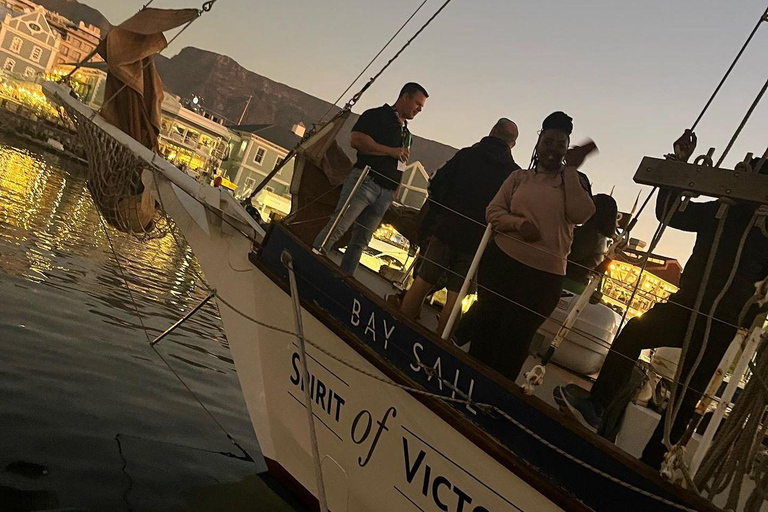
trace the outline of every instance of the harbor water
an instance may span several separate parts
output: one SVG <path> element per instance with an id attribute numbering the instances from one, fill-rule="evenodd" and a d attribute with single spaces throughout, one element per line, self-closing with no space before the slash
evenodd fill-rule
<path id="1" fill-rule="evenodd" d="M 0 142 L 0 510 L 103 510 L 107 511 L 204 510 L 292 510 L 256 475 L 265 469 L 247 412 L 216 306 L 211 302 L 153 349 L 148 343 L 206 297 L 198 278 L 201 272 L 188 246 L 169 235 L 143 242 L 109 229 L 109 239 L 87 192 L 84 167 L 8 138 Z"/>

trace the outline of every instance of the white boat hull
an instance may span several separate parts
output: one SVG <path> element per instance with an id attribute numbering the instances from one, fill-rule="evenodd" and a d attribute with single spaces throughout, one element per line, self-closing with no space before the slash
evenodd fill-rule
<path id="1" fill-rule="evenodd" d="M 440 510 L 475 512 L 504 510 L 547 511 L 563 510 L 508 470 L 409 393 L 351 369 L 310 346 L 307 350 L 316 427 L 329 508 L 335 512 L 353 511 Z M 219 307 L 253 425 L 264 457 L 280 466 L 316 497 L 317 491 L 304 398 L 299 376 L 299 352 L 296 338 L 255 324 L 219 301 Z M 252 243 L 231 227 L 228 235 L 211 225 L 207 234 L 188 212 L 169 182 L 158 184 L 165 208 L 181 229 L 205 272 L 206 279 L 229 304 L 261 321 L 294 332 L 291 296 L 247 260 Z M 342 360 L 384 379 L 388 378 L 317 319 L 303 311 L 305 336 Z"/>

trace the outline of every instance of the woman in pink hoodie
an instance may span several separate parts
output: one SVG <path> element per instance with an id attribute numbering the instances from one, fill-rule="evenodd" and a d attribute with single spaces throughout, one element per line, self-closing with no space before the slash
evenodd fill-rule
<path id="1" fill-rule="evenodd" d="M 544 120 L 530 169 L 514 171 L 506 180 L 486 210 L 486 219 L 493 227 L 494 235 L 483 256 L 478 275 L 479 292 L 478 301 L 460 325 L 455 337 L 463 343 L 471 342 L 470 354 L 510 379 L 515 380 L 527 358 L 530 342 L 536 331 L 558 304 L 575 226 L 587 221 L 595 211 L 588 179 L 575 168 L 582 163 L 587 153 L 595 149 L 593 144 L 568 151 L 573 120 L 562 112 L 555 112 Z"/>

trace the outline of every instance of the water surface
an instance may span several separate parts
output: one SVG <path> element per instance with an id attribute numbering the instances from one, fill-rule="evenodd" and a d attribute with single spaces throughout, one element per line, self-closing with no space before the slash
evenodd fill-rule
<path id="1" fill-rule="evenodd" d="M 220 496 L 243 496 L 235 502 L 252 510 L 276 510 L 284 507 L 254 474 L 265 469 L 245 407 L 224 332 L 214 304 L 210 304 L 152 350 L 148 343 L 206 296 L 197 277 L 201 272 L 188 246 L 179 246 L 172 236 L 141 242 L 110 229 L 109 235 L 129 285 L 130 294 L 85 186 L 85 168 L 9 140 L 0 140 L 0 510 L 33 510 L 71 507 L 80 510 L 235 510 L 222 502 Z M 226 438 L 225 430 L 256 460 L 252 462 Z M 197 403 L 197 398 L 208 408 L 215 420 Z"/>

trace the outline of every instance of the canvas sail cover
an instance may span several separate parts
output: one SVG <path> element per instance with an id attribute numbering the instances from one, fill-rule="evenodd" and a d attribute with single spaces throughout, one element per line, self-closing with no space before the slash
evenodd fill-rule
<path id="1" fill-rule="evenodd" d="M 154 55 L 166 48 L 168 43 L 163 33 L 192 21 L 200 13 L 195 9 L 174 10 L 146 8 L 109 32 L 97 49 L 107 64 L 107 78 L 105 88 L 105 102 L 100 113 L 103 118 L 153 151 L 157 151 L 161 120 L 161 106 L 163 98 L 163 86 L 154 64 Z M 98 152 L 98 148 L 89 148 L 90 176 L 89 186 L 96 202 L 108 222 L 121 231 L 139 233 L 150 230 L 155 213 L 155 202 L 141 184 L 141 169 L 121 169 Z"/>
<path id="2" fill-rule="evenodd" d="M 311 244 L 330 218 L 339 200 L 341 188 L 351 171 L 353 164 L 342 148 L 337 139 L 339 132 L 352 113 L 348 111 L 341 116 L 331 121 L 305 142 L 297 152 L 290 192 L 292 197 L 291 214 L 286 220 L 295 234 L 306 243 Z M 394 203 L 385 214 L 383 222 L 391 224 L 415 246 L 417 243 L 419 227 L 422 217 L 418 210 Z M 350 234 L 348 231 L 335 245 L 342 246 L 348 242 Z"/>
<path id="3" fill-rule="evenodd" d="M 340 196 L 341 187 L 352 169 L 352 162 L 342 149 L 336 139 L 339 132 L 349 117 L 351 112 L 347 112 L 331 121 L 318 131 L 298 149 L 291 184 L 291 214 L 285 221 L 291 225 L 291 230 L 303 241 L 310 244 L 325 225 L 333 212 Z M 345 239 L 338 242 L 344 245 Z"/>
<path id="4" fill-rule="evenodd" d="M 148 8 L 142 10 L 109 32 L 99 47 L 99 52 L 106 62 L 108 67 L 105 95 L 105 99 L 113 98 L 100 110 L 102 117 L 149 148 L 156 150 L 161 121 L 161 106 L 163 98 L 163 90 L 161 81 L 154 64 L 154 55 L 166 48 L 167 41 L 163 33 L 189 22 L 198 16 L 198 11 L 194 9 L 170 10 Z"/>

